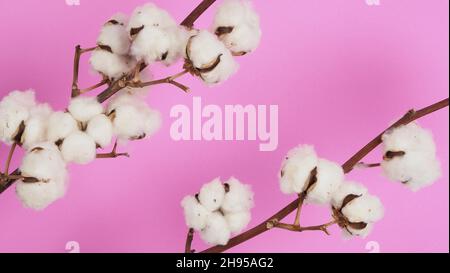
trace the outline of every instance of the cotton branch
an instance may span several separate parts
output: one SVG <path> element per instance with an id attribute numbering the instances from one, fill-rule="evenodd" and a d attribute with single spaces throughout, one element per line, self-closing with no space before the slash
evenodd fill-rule
<path id="1" fill-rule="evenodd" d="M 226 245 L 219 245 L 211 247 L 201 252 L 202 253 L 216 253 L 223 252 L 231 248 L 247 241 L 275 227 L 291 229 L 298 232 L 298 226 L 294 228 L 290 225 L 287 226 L 283 224 L 282 227 L 276 225 L 283 219 L 296 209 L 298 209 L 301 201 L 301 196 L 290 203 L 265 221 L 241 234 L 231 238 Z M 382 141 L 381 136 L 388 130 L 403 125 L 405 125 L 429 114 L 449 106 L 449 98 L 448 98 L 416 111 L 412 110 L 408 111 L 405 115 L 396 122 L 373 139 L 356 153 L 342 165 L 345 173 L 351 172 L 356 165 L 367 155 L 377 147 Z M 330 225 L 334 224 L 334 221 L 333 221 L 323 225 L 308 227 L 308 230 L 322 230 Z"/>
<path id="2" fill-rule="evenodd" d="M 78 87 L 79 68 L 80 58 L 82 54 L 95 50 L 97 47 L 88 48 L 86 49 L 82 49 L 80 45 L 77 45 L 75 49 L 74 60 L 73 74 L 72 89 L 71 96 L 72 98 L 77 96 L 81 94 L 80 90 Z"/>
<path id="3" fill-rule="evenodd" d="M 191 227 L 188 231 L 187 236 L 185 249 L 185 253 L 192 253 L 196 251 L 192 249 L 191 246 L 193 239 L 194 235 L 194 231 Z"/>
<path id="4" fill-rule="evenodd" d="M 116 141 L 111 152 L 107 153 L 98 154 L 97 153 L 96 158 L 100 159 L 101 158 L 116 158 L 120 156 L 130 157 L 128 153 L 118 153 L 116 152 L 117 146 L 117 141 Z"/>

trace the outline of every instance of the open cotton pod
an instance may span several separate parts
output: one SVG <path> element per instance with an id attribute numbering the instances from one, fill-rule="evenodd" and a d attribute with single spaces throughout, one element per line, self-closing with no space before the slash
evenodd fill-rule
<path id="1" fill-rule="evenodd" d="M 25 122 L 25 127 L 23 132 L 21 138 L 20 142 L 25 149 L 28 149 L 35 144 L 43 142 L 47 140 L 47 134 L 49 118 L 52 113 L 51 107 L 47 104 L 38 104 L 30 110 L 30 116 Z"/>
<path id="2" fill-rule="evenodd" d="M 200 231 L 200 236 L 202 240 L 208 244 L 213 245 L 225 245 L 230 240 L 231 234 L 228 224 L 224 216 L 219 212 L 212 212 L 207 218 L 205 227 Z"/>
<path id="3" fill-rule="evenodd" d="M 80 131 L 75 131 L 68 135 L 64 140 L 60 148 L 63 157 L 66 162 L 71 162 L 79 164 L 88 164 L 96 158 L 96 144 L 93 138 L 84 132 Z"/>
<path id="4" fill-rule="evenodd" d="M 67 112 L 58 111 L 53 113 L 49 116 L 47 132 L 47 140 L 54 143 L 63 141 L 65 138 L 73 132 L 78 130 L 78 124 L 71 114 Z"/>
<path id="5" fill-rule="evenodd" d="M 200 204 L 196 197 L 192 196 L 186 196 L 181 203 L 182 208 L 183 206 L 186 224 L 189 228 L 193 228 L 194 230 L 199 231 L 204 228 L 205 228 L 207 219 L 210 214 L 210 211 Z"/>
<path id="6" fill-rule="evenodd" d="M 123 14 L 115 14 L 109 21 L 105 23 L 100 32 L 99 36 L 97 40 L 97 44 L 101 47 L 108 47 L 108 51 L 110 51 L 115 54 L 122 55 L 128 54 L 130 47 L 131 42 L 126 28 L 127 22 L 127 17 Z"/>
<path id="7" fill-rule="evenodd" d="M 113 136 L 113 126 L 110 118 L 103 114 L 98 114 L 89 120 L 87 124 L 86 133 L 93 138 L 98 147 L 104 148 L 111 144 Z"/>

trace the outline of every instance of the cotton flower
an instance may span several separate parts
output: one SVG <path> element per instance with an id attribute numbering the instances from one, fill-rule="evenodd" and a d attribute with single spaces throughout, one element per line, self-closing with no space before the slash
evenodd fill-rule
<path id="1" fill-rule="evenodd" d="M 95 142 L 99 147 L 104 148 L 109 145 L 110 145 L 113 137 L 113 128 L 111 120 L 107 116 L 103 114 L 99 114 L 90 119 L 87 125 L 86 132 L 88 135 L 92 137 Z"/>
<path id="2" fill-rule="evenodd" d="M 311 187 L 307 194 L 306 199 L 307 202 L 317 204 L 327 204 L 331 202 L 332 195 L 337 189 L 344 180 L 344 174 L 343 170 L 341 166 L 333 162 L 323 159 L 319 159 L 317 169 L 316 181 Z"/>
<path id="3" fill-rule="evenodd" d="M 123 93 L 112 99 L 108 107 L 108 112 L 113 121 L 114 133 L 122 140 L 129 140 L 140 139 L 153 134 L 160 128 L 161 122 L 161 118 L 159 112 L 151 109 L 140 97 L 125 93 Z"/>
<path id="4" fill-rule="evenodd" d="M 202 30 L 196 35 L 190 38 L 187 47 L 187 64 L 184 66 L 189 69 L 195 74 L 199 76 L 207 85 L 216 84 L 226 80 L 237 71 L 238 65 L 235 61 L 231 53 L 219 39 L 214 35 L 204 30 Z"/>
<path id="5" fill-rule="evenodd" d="M 383 146 L 383 159 L 381 166 L 385 175 L 391 180 L 401 182 L 413 191 L 416 191 L 432 184 L 441 176 L 440 164 L 436 156 L 436 147 L 431 132 L 422 128 L 417 123 L 409 123 L 409 124 L 397 127 L 388 131 L 382 136 Z"/>
<path id="6" fill-rule="evenodd" d="M 226 191 L 221 207 L 222 210 L 226 213 L 248 211 L 252 208 L 254 204 L 253 199 L 253 193 L 249 185 L 242 184 L 240 181 L 235 178 L 230 178 L 225 184 L 226 188 L 228 188 L 228 191 Z"/>
<path id="7" fill-rule="evenodd" d="M 199 195 L 198 197 L 201 204 L 206 208 L 211 211 L 214 211 L 220 208 L 225 197 L 225 190 L 224 185 L 220 182 L 219 178 L 217 178 L 210 182 L 211 183 L 204 184 L 200 190 Z"/>
<path id="8" fill-rule="evenodd" d="M 125 15 L 121 14 L 115 14 L 102 28 L 100 34 L 97 40 L 97 45 L 109 47 L 113 54 L 124 55 L 128 54 L 130 46 L 130 39 L 126 27 L 127 23 L 127 19 Z"/>
<path id="9" fill-rule="evenodd" d="M 91 66 L 93 70 L 101 74 L 111 80 L 119 78 L 131 71 L 135 64 L 133 60 L 127 56 L 116 54 L 111 52 L 104 48 L 98 48 L 93 51 L 89 61 Z"/>
<path id="10" fill-rule="evenodd" d="M 68 109 L 69 111 L 76 120 L 83 123 L 88 121 L 95 116 L 100 114 L 104 111 L 102 105 L 97 101 L 95 97 L 82 97 L 81 96 L 71 99 Z"/>
<path id="11" fill-rule="evenodd" d="M 86 164 L 92 162 L 96 157 L 96 144 L 93 138 L 84 132 L 79 131 L 75 131 L 68 135 L 64 140 L 61 146 L 61 152 L 63 157 L 66 162 L 73 162 L 79 164 Z"/>
<path id="12" fill-rule="evenodd" d="M 200 232 L 200 236 L 202 240 L 211 245 L 226 245 L 229 240 L 231 236 L 231 232 L 230 231 L 226 220 L 224 216 L 219 212 L 214 212 L 207 218 L 206 225 Z"/>
<path id="13" fill-rule="evenodd" d="M 8 144 L 12 144 L 18 136 L 20 129 L 21 125 L 27 120 L 30 114 L 30 110 L 36 105 L 34 91 L 30 90 L 26 91 L 14 91 L 10 93 L 6 96 L 0 101 L 0 140 Z"/>
<path id="14" fill-rule="evenodd" d="M 189 228 L 193 228 L 194 230 L 199 231 L 204 228 L 205 228 L 208 216 L 210 215 L 210 211 L 209 211 L 202 205 L 198 201 L 194 196 L 187 196 L 182 200 L 181 205 L 184 210 L 186 224 Z"/>
<path id="15" fill-rule="evenodd" d="M 215 16 L 213 26 L 213 30 L 222 42 L 236 55 L 241 55 L 255 50 L 259 45 L 261 37 L 261 33 L 259 17 L 253 8 L 250 1 L 242 0 L 229 0 L 223 2 L 219 8 Z"/>
<path id="16" fill-rule="evenodd" d="M 162 28 L 176 26 L 177 24 L 167 11 L 161 9 L 152 3 L 147 3 L 147 4 L 137 7 L 133 12 L 129 20 L 127 28 L 128 33 L 132 36 L 137 33 L 144 27 L 150 26 L 155 27 L 160 27 Z"/>
<path id="17" fill-rule="evenodd" d="M 249 223 L 251 219 L 251 213 L 248 211 L 239 211 L 241 212 L 225 213 L 225 215 L 224 215 L 228 225 L 230 232 L 234 233 L 238 233 L 242 231 Z"/>
<path id="18" fill-rule="evenodd" d="M 47 104 L 38 104 L 30 110 L 30 116 L 25 122 L 25 128 L 21 138 L 21 142 L 24 148 L 28 149 L 35 144 L 43 142 L 47 139 L 47 135 L 48 121 L 52 111 L 51 107 Z"/>
<path id="19" fill-rule="evenodd" d="M 54 143 L 63 140 L 74 131 L 78 130 L 78 126 L 77 122 L 70 113 L 58 111 L 52 113 L 49 117 L 48 123 L 47 134 L 47 138 L 49 141 Z"/>
<path id="20" fill-rule="evenodd" d="M 332 199 L 332 204 L 334 218 L 338 221 L 339 226 L 343 229 L 344 236 L 357 236 L 366 237 L 372 229 L 374 223 L 382 219 L 384 214 L 384 209 L 382 203 L 376 196 L 370 195 L 365 187 L 354 182 L 344 182 L 334 193 Z"/>
<path id="21" fill-rule="evenodd" d="M 21 174 L 25 177 L 30 177 L 37 178 L 40 182 L 30 183 L 19 180 L 16 185 L 16 192 L 19 198 L 25 206 L 38 210 L 43 209 L 53 202 L 60 198 L 65 194 L 68 176 L 67 175 L 66 165 L 62 157 L 60 152 L 55 144 L 48 142 L 33 145 L 27 152 L 24 157 L 20 168 Z"/>

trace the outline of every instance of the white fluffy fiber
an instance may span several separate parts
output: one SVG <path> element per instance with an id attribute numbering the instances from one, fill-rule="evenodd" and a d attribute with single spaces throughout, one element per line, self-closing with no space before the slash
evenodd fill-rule
<path id="1" fill-rule="evenodd" d="M 249 185 L 243 184 L 238 180 L 232 176 L 228 181 L 224 182 L 229 185 L 229 191 L 225 193 L 221 207 L 221 208 L 225 213 L 240 212 L 244 211 L 246 212 L 250 210 L 254 206 L 254 202 L 253 197 L 254 195 Z"/>
<path id="2" fill-rule="evenodd" d="M 204 228 L 205 228 L 206 224 L 207 218 L 210 214 L 210 212 L 204 206 L 200 204 L 194 196 L 187 196 L 182 200 L 181 205 L 184 210 L 186 224 L 189 228 L 193 228 L 194 230 L 199 231 Z"/>
<path id="3" fill-rule="evenodd" d="M 365 187 L 355 182 L 346 182 L 341 184 L 338 190 L 334 192 L 332 199 L 333 208 L 341 209 L 341 213 L 352 223 L 356 223 L 363 222 L 367 224 L 365 228 L 361 229 L 356 229 L 346 225 L 343 232 L 344 237 L 349 235 L 354 236 L 366 237 L 372 229 L 374 223 L 382 219 L 384 215 L 384 208 L 379 198 L 368 193 Z M 342 206 L 343 200 L 349 195 L 355 195 L 359 196 L 348 202 L 343 208 Z"/>
<path id="4" fill-rule="evenodd" d="M 86 97 L 78 96 L 78 97 L 71 99 L 68 109 L 69 111 L 76 120 L 83 123 L 88 121 L 95 116 L 101 114 L 104 110 L 102 105 L 97 101 L 95 97 Z"/>
<path id="5" fill-rule="evenodd" d="M 318 158 L 313 146 L 307 145 L 300 145 L 292 149 L 288 152 L 286 158 L 282 164 L 282 168 L 280 172 L 280 188 L 282 192 L 286 194 L 301 193 L 305 188 L 309 178 L 311 171 L 317 166 L 318 162 Z"/>
<path id="6" fill-rule="evenodd" d="M 60 148 L 63 157 L 66 162 L 73 162 L 79 164 L 86 164 L 92 162 L 96 157 L 96 144 L 93 138 L 84 132 L 79 131 L 75 131 L 68 135 L 64 140 Z"/>
<path id="7" fill-rule="evenodd" d="M 67 175 L 66 165 L 57 146 L 52 143 L 47 142 L 45 143 L 41 143 L 31 147 L 30 148 L 24 157 L 20 167 L 21 174 L 26 177 L 34 177 L 40 180 L 40 182 L 34 183 L 25 183 L 19 180 L 16 185 L 16 193 L 25 206 L 38 210 L 43 209 L 56 200 L 62 197 L 66 190 L 68 176 Z"/>
<path id="8" fill-rule="evenodd" d="M 220 40 L 234 53 L 238 54 L 250 52 L 256 49 L 260 43 L 261 33 L 259 17 L 253 8 L 251 2 L 246 0 L 227 0 L 220 5 L 214 19 L 213 30 L 215 31 L 220 27 L 231 27 L 233 28 L 231 32 L 219 36 Z"/>
<path id="9" fill-rule="evenodd" d="M 103 114 L 99 114 L 90 119 L 87 125 L 86 132 L 88 135 L 92 137 L 96 144 L 102 148 L 106 147 L 106 146 L 110 145 L 113 137 L 113 127 L 110 118 Z"/>
<path id="10" fill-rule="evenodd" d="M 221 183 L 219 178 L 217 178 L 212 181 L 208 183 L 203 185 L 200 190 L 198 197 L 201 204 L 210 211 L 214 211 L 220 208 L 225 197 L 225 189 L 223 184 Z"/>
<path id="11" fill-rule="evenodd" d="M 207 31 L 203 30 L 191 38 L 188 50 L 189 59 L 197 69 L 211 68 L 218 58 L 220 58 L 220 62 L 212 71 L 201 73 L 201 77 L 206 84 L 216 84 L 226 80 L 237 71 L 238 66 L 231 53 L 219 39 L 214 35 Z"/>
<path id="12" fill-rule="evenodd" d="M 177 24 L 167 11 L 161 9 L 152 3 L 147 3 L 147 4 L 137 7 L 133 12 L 131 16 L 127 27 L 127 31 L 130 32 L 132 29 L 137 28 L 149 26 L 158 27 L 163 27 L 161 28 L 176 26 Z"/>
<path id="13" fill-rule="evenodd" d="M 30 112 L 30 116 L 25 122 L 25 128 L 21 138 L 21 142 L 24 148 L 27 149 L 36 144 L 45 141 L 47 137 L 47 133 L 48 125 L 49 118 L 52 113 L 51 107 L 47 104 L 39 104 L 32 108 Z"/>
<path id="14" fill-rule="evenodd" d="M 119 78 L 130 71 L 133 68 L 134 62 L 131 58 L 121 55 L 112 53 L 103 49 L 99 48 L 94 50 L 91 56 L 89 61 L 91 65 L 92 69 L 111 79 L 115 79 Z"/>
<path id="15" fill-rule="evenodd" d="M 59 111 L 54 112 L 49 116 L 47 134 L 47 139 L 51 142 L 56 142 L 65 139 L 68 135 L 77 130 L 78 130 L 78 126 L 77 122 L 70 113 Z"/>
<path id="16" fill-rule="evenodd" d="M 389 151 L 394 152 L 398 152 L 402 151 L 406 153 L 401 156 L 397 156 L 391 159 L 386 158 L 382 161 L 381 166 L 385 175 L 391 180 L 401 182 L 413 191 L 416 191 L 432 184 L 441 176 L 440 164 L 436 156 L 436 149 L 432 134 L 431 132 L 421 127 L 415 123 L 408 123 L 410 124 L 398 127 L 387 132 L 382 136 L 384 154 Z"/>
<path id="17" fill-rule="evenodd" d="M 124 55 L 128 54 L 130 46 L 130 39 L 126 27 L 127 23 L 127 19 L 125 15 L 121 14 L 116 14 L 102 27 L 101 31 L 97 40 L 97 45 L 109 46 L 114 54 Z"/>
<path id="18" fill-rule="evenodd" d="M 26 91 L 13 91 L 3 98 L 0 102 L 0 140 L 8 144 L 12 144 L 16 135 L 17 135 L 20 124 L 26 120 L 27 120 L 30 114 L 30 110 L 36 105 L 34 91 L 30 90 Z"/>
<path id="19" fill-rule="evenodd" d="M 227 244 L 227 243 L 230 238 L 231 234 L 228 224 L 224 216 L 219 212 L 212 212 L 207 219 L 205 227 L 200 232 L 200 236 L 202 240 L 211 245 L 223 245 Z"/>
<path id="20" fill-rule="evenodd" d="M 317 167 L 317 181 L 312 187 L 307 194 L 306 201 L 310 203 L 319 204 L 327 204 L 331 202 L 332 195 L 340 186 L 344 179 L 344 173 L 342 168 L 339 164 L 323 159 L 319 159 Z"/>
<path id="21" fill-rule="evenodd" d="M 239 211 L 241 212 L 225 213 L 225 215 L 224 215 L 228 225 L 230 232 L 234 233 L 238 233 L 242 231 L 249 223 L 251 219 L 251 213 L 248 211 Z"/>
<path id="22" fill-rule="evenodd" d="M 120 140 L 137 139 L 154 134 L 161 126 L 161 118 L 159 112 L 152 109 L 144 102 L 140 96 L 138 96 L 126 93 L 121 93 L 112 99 L 108 107 L 108 113 L 112 113 L 114 110 L 113 121 L 114 132 Z"/>

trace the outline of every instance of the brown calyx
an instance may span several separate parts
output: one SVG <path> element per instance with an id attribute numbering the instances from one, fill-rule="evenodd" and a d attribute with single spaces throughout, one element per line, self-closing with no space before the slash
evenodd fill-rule
<path id="1" fill-rule="evenodd" d="M 338 208 L 332 207 L 333 217 L 337 222 L 340 227 L 347 230 L 351 235 L 352 233 L 349 229 L 349 227 L 353 229 L 360 230 L 361 230 L 367 227 L 367 223 L 363 222 L 353 222 L 349 221 L 347 217 L 342 213 L 342 209 L 352 201 L 357 198 L 361 197 L 361 195 L 349 194 L 344 199 L 340 208 Z"/>

